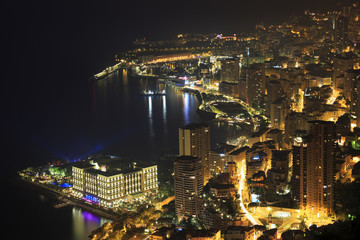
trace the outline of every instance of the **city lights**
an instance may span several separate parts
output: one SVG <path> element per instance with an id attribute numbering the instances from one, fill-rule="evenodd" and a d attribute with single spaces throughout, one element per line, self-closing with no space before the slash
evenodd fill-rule
<path id="1" fill-rule="evenodd" d="M 139 13 L 139 25 L 135 29 L 140 37 L 132 42 L 128 47 L 118 46 L 112 66 L 101 65 L 103 70 L 90 76 L 84 88 L 85 97 L 71 96 L 62 102 L 62 91 L 46 93 L 57 97 L 55 106 L 40 108 L 43 115 L 37 118 L 45 127 L 38 132 L 45 135 L 47 128 L 57 138 L 56 144 L 62 147 L 65 138 L 76 139 L 69 153 L 75 148 L 95 149 L 86 155 L 70 159 L 51 159 L 48 165 L 29 167 L 17 172 L 22 180 L 56 196 L 53 206 L 57 209 L 71 205 L 112 220 L 86 234 L 92 240 L 125 239 L 214 239 L 219 240 L 240 239 L 310 239 L 315 236 L 340 239 L 342 234 L 350 239 L 359 225 L 360 139 L 360 5 L 340 3 L 331 10 L 320 12 L 310 9 L 286 19 L 284 13 L 282 24 L 258 23 L 252 31 L 231 33 L 231 23 L 226 29 L 229 33 L 196 33 L 190 24 L 187 31 L 171 35 L 176 29 L 166 22 L 165 13 L 159 14 L 163 23 L 162 34 L 140 33 L 153 19 L 144 20 Z M 208 12 L 206 6 L 198 14 L 199 20 L 204 15 L 222 17 Z M 187 28 L 185 13 L 171 15 L 179 18 Z M 70 112 L 63 118 L 54 113 L 57 109 Z M 82 213 L 84 220 L 96 221 L 91 214 Z M 80 89 L 69 84 L 65 89 Z M 73 214 L 80 218 L 81 214 L 73 209 Z M 27 104 L 20 108 L 32 110 Z M 90 101 L 85 98 L 89 89 Z M 240 9 L 234 2 L 233 9 Z M 20 119 L 13 122 L 20 126 Z M 193 7 L 181 2 L 186 8 Z M 155 17 L 149 6 L 148 12 Z M 36 134 L 29 139 L 38 139 Z"/>

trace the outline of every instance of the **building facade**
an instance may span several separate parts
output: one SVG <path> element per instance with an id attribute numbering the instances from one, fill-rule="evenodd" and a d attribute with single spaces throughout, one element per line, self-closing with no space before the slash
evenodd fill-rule
<path id="1" fill-rule="evenodd" d="M 226 160 L 226 153 L 222 152 L 211 151 L 209 155 L 210 169 L 210 176 L 212 177 L 217 175 L 223 172 L 227 161 Z"/>
<path id="2" fill-rule="evenodd" d="M 334 198 L 335 154 L 335 131 L 333 122 L 319 121 L 311 121 L 312 125 L 310 135 L 310 139 L 307 145 L 307 164 L 306 171 L 307 169 L 306 184 L 307 193 L 306 202 L 306 210 L 309 214 L 326 215 L 331 215 L 334 211 Z"/>
<path id="3" fill-rule="evenodd" d="M 334 42 L 336 53 L 340 54 L 345 50 L 348 39 L 348 25 L 349 21 L 347 17 L 343 16 L 339 16 L 336 20 L 334 27 Z"/>
<path id="4" fill-rule="evenodd" d="M 360 77 L 357 82 L 356 88 L 357 96 L 355 104 L 355 111 L 357 118 L 357 127 L 360 127 Z"/>
<path id="5" fill-rule="evenodd" d="M 157 166 L 155 165 L 147 167 L 134 169 L 134 171 L 127 172 L 113 171 L 103 171 L 95 169 L 95 167 L 90 164 L 86 166 L 72 166 L 73 190 L 74 196 L 82 199 L 102 206 L 111 208 L 119 206 L 123 202 L 132 199 L 133 195 L 145 193 L 152 190 L 156 190 L 158 187 Z"/>
<path id="6" fill-rule="evenodd" d="M 224 95 L 234 97 L 239 97 L 239 85 L 238 83 L 228 82 L 222 81 L 219 85 L 219 92 Z"/>
<path id="7" fill-rule="evenodd" d="M 204 186 L 210 178 L 210 160 L 209 156 L 210 152 L 210 129 L 208 125 L 204 124 L 189 124 L 183 128 L 179 128 L 179 156 L 191 156 L 196 157 L 200 159 L 202 166 L 203 182 Z"/>
<path id="8" fill-rule="evenodd" d="M 223 81 L 231 83 L 238 83 L 240 79 L 240 67 L 239 60 L 237 59 L 226 59 L 221 61 L 221 66 L 220 79 Z"/>
<path id="9" fill-rule="evenodd" d="M 174 173 L 175 195 L 175 209 L 177 217 L 180 220 L 187 217 L 196 216 L 200 215 L 200 205 L 198 197 L 199 197 L 203 190 L 203 184 L 202 163 L 200 158 L 189 156 L 179 156 L 174 163 Z"/>
<path id="10" fill-rule="evenodd" d="M 292 156 L 291 151 L 287 150 L 273 150 L 272 152 L 271 165 L 271 169 L 268 171 L 269 187 L 273 192 L 276 192 L 282 194 L 286 194 L 288 190 L 289 174 L 289 169 L 292 163 Z"/>
<path id="11" fill-rule="evenodd" d="M 272 128 L 283 130 L 285 130 L 285 120 L 287 107 L 286 104 L 286 99 L 282 97 L 270 104 L 270 119 Z"/>
<path id="12" fill-rule="evenodd" d="M 248 76 L 247 77 L 247 92 L 248 90 L 247 98 L 248 102 L 250 105 L 263 103 L 264 99 L 266 85 L 265 87 L 265 65 L 263 64 L 253 64 L 248 67 L 247 72 Z"/>
<path id="13" fill-rule="evenodd" d="M 356 69 L 358 70 L 350 70 L 346 71 L 345 76 L 345 85 L 343 93 L 348 100 L 350 100 L 350 112 L 354 114 L 356 114 L 356 108 L 358 104 L 358 100 L 360 93 L 358 86 L 359 85 L 360 77 L 360 69 Z"/>
<path id="14" fill-rule="evenodd" d="M 306 209 L 307 197 L 307 189 L 306 185 L 307 181 L 306 177 L 307 175 L 307 143 L 301 138 L 295 138 L 292 148 L 293 154 L 293 168 L 292 177 L 291 181 L 293 198 L 299 208 L 303 210 Z"/>

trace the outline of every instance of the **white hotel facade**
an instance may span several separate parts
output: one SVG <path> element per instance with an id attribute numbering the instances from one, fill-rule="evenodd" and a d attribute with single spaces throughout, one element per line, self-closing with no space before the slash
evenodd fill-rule
<path id="1" fill-rule="evenodd" d="M 87 201 L 98 204 L 102 206 L 111 208 L 119 206 L 120 203 L 133 199 L 138 199 L 148 192 L 158 189 L 158 184 L 157 165 L 153 165 L 148 167 L 137 168 L 130 172 L 112 171 L 106 171 L 106 172 L 95 169 L 93 165 L 89 164 L 85 166 L 72 166 L 73 186 L 73 193 L 75 197 L 81 198 Z"/>

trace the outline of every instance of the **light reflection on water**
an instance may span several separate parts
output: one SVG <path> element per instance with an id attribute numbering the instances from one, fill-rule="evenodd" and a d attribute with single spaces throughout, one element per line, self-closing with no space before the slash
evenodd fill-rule
<path id="1" fill-rule="evenodd" d="M 150 160 L 158 160 L 162 153 L 178 153 L 178 128 L 184 126 L 190 122 L 205 122 L 209 120 L 195 112 L 200 103 L 194 94 L 184 93 L 174 86 L 167 86 L 167 92 L 166 96 L 145 97 L 139 94 L 142 80 L 134 78 L 124 70 L 118 74 L 114 74 L 108 77 L 92 83 L 89 87 L 89 101 L 84 104 L 84 112 L 89 111 L 86 120 L 82 122 L 77 131 L 69 133 L 69 137 L 73 137 L 83 144 L 76 144 L 77 151 L 84 153 L 84 157 L 90 147 L 104 146 L 102 152 L 122 156 L 130 156 L 134 159 L 145 161 Z M 20 222 L 27 230 L 25 240 L 30 236 L 37 239 L 72 240 L 87 240 L 90 233 L 104 224 L 107 220 L 77 208 L 64 207 L 56 210 L 52 204 L 47 204 L 46 196 L 38 196 L 31 191 L 17 191 L 18 188 L 9 188 L 7 192 L 11 192 L 12 197 L 7 205 L 12 206 L 11 211 L 15 211 L 12 215 L 12 222 L 19 221 L 19 216 L 31 216 L 31 224 L 26 217 Z M 219 142 L 224 142 L 228 136 L 232 137 L 242 134 L 242 130 L 218 122 L 209 122 L 211 129 L 211 142 L 213 147 Z M 65 117 L 73 118 L 79 116 L 73 112 L 78 111 L 77 107 L 64 112 Z M 57 231 L 57 235 L 47 239 L 47 234 L 52 234 Z M 39 222 L 45 227 L 39 227 Z"/>
<path id="2" fill-rule="evenodd" d="M 185 93 L 183 94 L 184 98 L 184 102 L 183 102 L 184 104 L 183 111 L 186 124 L 188 124 L 190 120 L 189 117 L 189 106 L 190 102 L 189 104 L 190 99 L 189 98 L 189 94 L 187 93 Z"/>
<path id="3" fill-rule="evenodd" d="M 166 124 L 166 118 L 167 120 L 166 111 L 166 96 L 164 96 L 166 95 L 162 96 L 162 100 L 163 110 L 163 119 L 165 126 Z"/>
<path id="4" fill-rule="evenodd" d="M 149 123 L 150 137 L 154 137 L 154 133 L 153 120 L 153 116 L 152 101 L 152 99 L 153 101 L 152 96 L 148 96 L 147 98 L 148 104 L 148 113 Z"/>
<path id="5" fill-rule="evenodd" d="M 96 88 L 94 99 L 90 102 L 97 111 L 93 119 L 88 119 L 88 122 L 93 124 L 89 132 L 93 133 L 93 139 L 104 145 L 103 151 L 117 155 L 126 156 L 142 161 L 157 160 L 165 150 L 174 153 L 178 152 L 178 128 L 190 123 L 204 122 L 208 122 L 211 128 L 212 147 L 216 147 L 218 142 L 222 143 L 226 142 L 228 137 L 234 137 L 242 134 L 241 129 L 237 129 L 218 123 L 208 121 L 210 120 L 207 116 L 199 115 L 196 111 L 200 103 L 195 94 L 182 92 L 180 88 L 172 85 L 160 84 L 161 89 L 166 88 L 167 94 L 164 96 L 144 96 L 139 93 L 147 86 L 153 91 L 156 81 L 153 79 L 138 78 L 131 76 L 130 72 L 121 70 L 118 74 L 114 74 L 108 77 L 95 82 Z M 141 146 L 142 151 L 134 151 L 134 146 Z"/>
<path id="6" fill-rule="evenodd" d="M 125 69 L 122 70 L 122 75 L 123 85 L 126 86 L 128 82 L 128 71 Z"/>
<path id="7" fill-rule="evenodd" d="M 105 223 L 107 222 L 111 222 L 111 220 L 96 216 L 96 215 L 76 207 L 72 207 L 73 232 L 73 239 L 80 240 L 87 240 L 92 231 L 100 227 Z"/>

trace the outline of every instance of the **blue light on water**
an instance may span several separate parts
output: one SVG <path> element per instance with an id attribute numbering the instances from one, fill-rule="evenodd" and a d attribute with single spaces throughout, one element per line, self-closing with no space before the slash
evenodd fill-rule
<path id="1" fill-rule="evenodd" d="M 98 217 L 95 215 L 89 212 L 84 211 L 82 212 L 83 218 L 85 221 L 97 222 L 99 221 L 99 217 Z"/>
<path id="2" fill-rule="evenodd" d="M 99 201 L 97 198 L 88 194 L 85 194 L 84 198 L 87 200 L 91 201 L 92 202 L 98 203 Z"/>
<path id="3" fill-rule="evenodd" d="M 188 93 L 184 93 L 184 106 L 183 110 L 186 123 L 186 124 L 190 122 L 189 115 L 189 95 Z"/>
<path id="4" fill-rule="evenodd" d="M 53 185 L 54 185 L 65 188 L 71 187 L 74 186 L 68 183 L 58 184 L 55 182 L 50 183 Z"/>
<path id="5" fill-rule="evenodd" d="M 65 188 L 71 187 L 73 186 L 68 183 L 64 183 L 58 186 Z"/>

